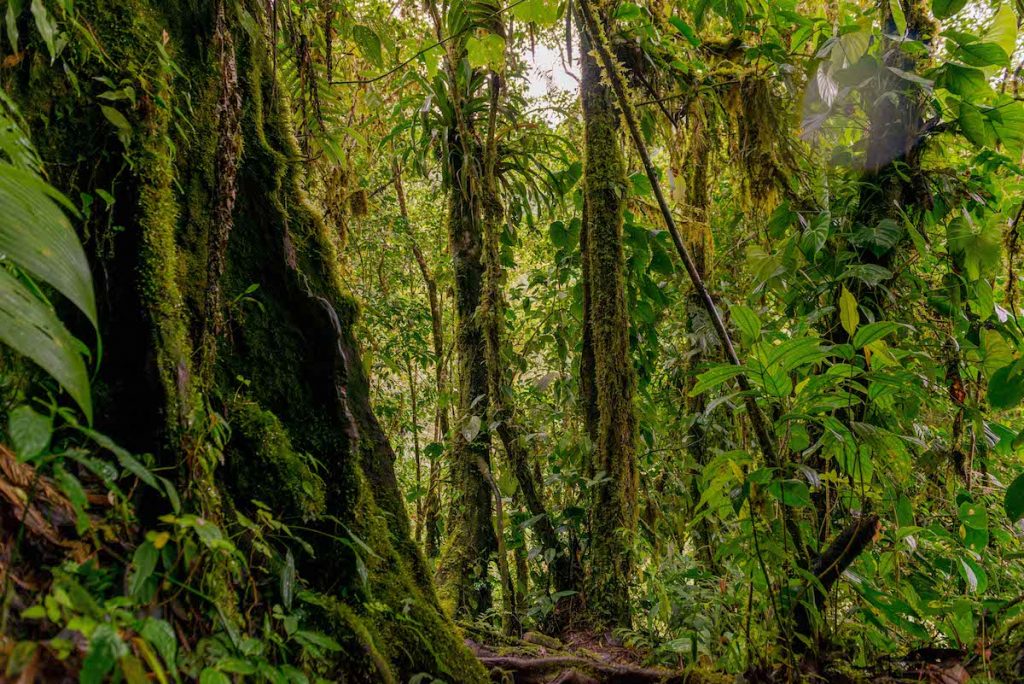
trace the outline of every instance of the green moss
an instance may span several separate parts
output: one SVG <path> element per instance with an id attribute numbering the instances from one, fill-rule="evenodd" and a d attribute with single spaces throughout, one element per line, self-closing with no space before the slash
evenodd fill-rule
<path id="1" fill-rule="evenodd" d="M 228 445 L 226 463 L 226 478 L 237 504 L 246 504 L 253 499 L 266 503 L 283 520 L 298 518 L 309 520 L 325 513 L 324 483 L 312 470 L 310 457 L 295 450 L 288 435 L 275 415 L 249 400 L 239 398 L 230 404 L 226 417 L 232 427 L 232 437 Z"/>
<path id="2" fill-rule="evenodd" d="M 620 120 L 614 97 L 588 47 L 584 46 L 582 93 L 585 127 L 584 198 L 586 209 L 584 253 L 589 324 L 593 353 L 593 384 L 596 391 L 596 438 L 589 466 L 590 473 L 603 472 L 607 478 L 592 489 L 587 595 L 588 609 L 596 626 L 630 626 L 629 588 L 633 570 L 632 550 L 638 514 L 637 493 L 639 484 L 636 457 L 636 421 L 633 402 L 635 380 L 629 350 L 629 322 L 625 295 L 623 241 L 623 200 L 627 183 L 620 141 Z"/>
<path id="3" fill-rule="evenodd" d="M 455 130 L 449 132 L 450 148 L 455 151 L 450 157 L 450 183 L 447 222 L 455 285 L 456 319 L 455 339 L 459 404 L 456 423 L 463 424 L 474 415 L 485 421 L 490 408 L 484 324 L 486 312 L 482 310 L 485 272 L 482 222 L 480 198 L 473 193 L 479 182 L 466 177 L 480 161 L 480 146 L 472 141 L 465 146 Z M 475 616 L 490 608 L 492 599 L 490 584 L 486 577 L 497 543 L 492 521 L 491 490 L 480 469 L 479 462 L 490 465 L 490 431 L 481 429 L 470 442 L 464 438 L 461 430 L 454 430 L 451 463 L 451 501 L 447 519 L 448 537 L 441 549 L 436 576 L 439 596 L 449 614 Z M 472 140 L 468 122 L 463 128 L 463 134 Z M 466 160 L 467 149 L 476 159 Z"/>

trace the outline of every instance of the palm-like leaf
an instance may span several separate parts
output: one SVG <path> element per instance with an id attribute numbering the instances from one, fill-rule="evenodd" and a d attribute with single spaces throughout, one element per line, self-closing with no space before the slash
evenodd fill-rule
<path id="1" fill-rule="evenodd" d="M 74 210 L 68 201 L 37 175 L 38 161 L 30 142 L 19 125 L 8 102 L 8 109 L 0 112 L 0 151 L 8 160 L 0 162 L 0 256 L 15 269 L 50 285 L 66 297 L 82 311 L 95 328 L 97 324 L 96 308 L 90 271 L 84 252 L 61 206 Z M 8 269 L 0 268 L 0 341 L 35 362 L 54 378 L 73 397 L 91 422 L 92 412 L 89 379 L 79 344 L 60 321 L 49 302 L 35 293 Z"/>

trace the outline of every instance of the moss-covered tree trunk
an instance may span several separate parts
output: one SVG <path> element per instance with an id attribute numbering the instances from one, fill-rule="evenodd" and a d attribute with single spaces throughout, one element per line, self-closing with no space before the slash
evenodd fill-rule
<path id="1" fill-rule="evenodd" d="M 636 422 L 633 400 L 635 381 L 629 346 L 629 322 L 625 296 L 623 240 L 623 200 L 627 191 L 625 167 L 619 137 L 620 117 L 611 88 L 603 81 L 601 69 L 591 52 L 590 42 L 584 30 L 581 41 L 583 62 L 581 91 L 585 128 L 584 191 L 585 218 L 581 237 L 586 315 L 592 349 L 593 371 L 589 379 L 587 340 L 584 340 L 583 399 L 596 400 L 596 407 L 586 406 L 584 414 L 596 418 L 589 472 L 605 476 L 591 490 L 586 598 L 589 615 L 596 626 L 628 626 L 631 621 L 629 590 L 633 572 L 633 542 L 637 521 L 638 473 L 636 459 Z M 599 19 L 607 28 L 614 2 L 592 2 Z"/>
<path id="2" fill-rule="evenodd" d="M 477 312 L 482 302 L 484 280 L 483 207 L 480 184 L 483 150 L 472 119 L 465 107 L 463 61 L 466 46 L 459 41 L 447 44 L 444 60 L 451 117 L 447 135 L 446 159 L 449 188 L 448 226 L 450 252 L 453 264 L 456 307 L 455 340 L 459 405 L 453 440 L 451 470 L 451 503 L 448 519 L 448 537 L 441 552 L 436 575 L 438 593 L 446 610 L 453 614 L 478 615 L 492 606 L 492 590 L 487 571 L 498 545 L 492 521 L 492 492 L 485 473 L 490 471 L 490 434 L 486 422 L 490 405 L 483 322 Z M 431 0 L 427 5 L 439 40 L 443 37 L 443 19 L 436 3 Z"/>
<path id="3" fill-rule="evenodd" d="M 699 276 L 706 282 L 710 280 L 713 266 L 714 242 L 709 223 L 710 200 L 708 182 L 708 173 L 713 151 L 713 132 L 709 126 L 710 110 L 699 98 L 686 113 L 686 126 L 679 125 L 670 153 L 675 186 L 673 196 L 681 215 L 680 230 L 682 237 L 693 258 Z M 704 416 L 707 405 L 705 393 L 690 397 L 690 391 L 696 382 L 696 374 L 706 363 L 721 359 L 721 348 L 706 310 L 696 291 L 692 289 L 685 301 L 685 330 L 690 342 L 691 351 L 687 364 L 687 379 L 684 384 L 685 408 L 690 425 L 687 435 L 687 451 L 697 471 L 691 479 L 691 505 L 695 508 L 701 497 L 700 474 L 712 454 L 707 427 L 708 418 Z M 709 569 L 716 569 L 711 524 L 705 516 L 697 523 L 698 553 Z"/>
<path id="4" fill-rule="evenodd" d="M 475 177 L 471 167 L 480 160 L 465 157 L 464 149 L 475 149 L 472 141 L 464 146 L 458 132 L 453 129 L 450 133 L 450 160 L 453 186 L 449 193 L 449 246 L 454 268 L 457 319 L 455 332 L 459 402 L 451 465 L 451 503 L 448 518 L 448 537 L 442 549 L 437 570 L 438 592 L 446 608 L 456 614 L 477 615 L 491 606 L 491 588 L 487 576 L 489 564 L 497 547 L 497 542 L 492 524 L 492 503 L 490 487 L 479 467 L 481 461 L 490 467 L 490 435 L 486 427 L 489 399 L 484 333 L 481 320 L 477 315 L 481 301 L 484 273 L 482 224 Z"/>
<path id="5" fill-rule="evenodd" d="M 498 149 L 496 130 L 502 79 L 496 72 L 489 76 L 490 103 L 483 169 L 484 264 L 485 268 L 484 295 L 480 314 L 483 321 L 490 402 L 490 421 L 501 441 L 508 464 L 518 484 L 523 501 L 532 516 L 538 518 L 532 527 L 543 549 L 555 552 L 550 566 L 552 583 L 556 591 L 574 590 L 570 559 L 557 535 L 545 503 L 541 483 L 534 477 L 512 389 L 504 353 L 504 323 L 506 303 L 503 291 L 505 272 L 500 260 L 500 237 L 503 229 L 504 209 L 498 189 Z"/>
<path id="6" fill-rule="evenodd" d="M 927 57 L 915 57 L 902 50 L 901 40 L 887 38 L 882 42 L 883 57 L 875 87 L 864 95 L 868 118 L 863 176 L 858 207 L 854 216 L 854 224 L 873 228 L 886 219 L 902 225 L 904 214 L 916 219 L 920 208 L 930 205 L 930 193 L 921 170 L 921 155 L 923 151 L 924 114 L 930 94 L 917 84 L 894 73 L 892 69 L 913 74 L 925 71 Z M 929 43 L 936 27 L 929 13 L 928 3 L 915 0 L 906 4 L 906 31 L 912 39 Z M 884 319 L 891 303 L 883 300 L 889 282 L 877 287 L 858 282 L 854 292 L 860 305 L 871 311 L 878 320 Z M 859 255 L 862 262 L 889 268 L 906 239 L 902 239 L 896 244 L 880 250 L 877 245 L 863 245 Z M 885 33 L 895 34 L 895 25 L 889 3 L 880 2 L 880 13 Z M 839 341 L 845 341 L 842 329 L 836 319 L 833 336 Z"/>
<path id="7" fill-rule="evenodd" d="M 307 197 L 287 99 L 271 65 L 266 4 L 253 0 L 233 4 L 213 1 L 82 0 L 74 5 L 103 52 L 83 41 L 72 44 L 78 89 L 38 50 L 4 79 L 25 113 L 55 179 L 71 197 L 104 188 L 115 198 L 108 216 L 97 211 L 82 231 L 99 279 L 105 356 L 97 386 L 99 428 L 134 450 L 151 452 L 176 475 L 188 507 L 226 527 L 261 500 L 284 522 L 313 530 L 307 538 L 316 555 L 292 546 L 301 579 L 319 599 L 310 618 L 344 647 L 323 676 L 346 681 L 404 681 L 422 671 L 450 681 L 483 681 L 486 677 L 441 611 L 422 557 L 414 545 L 392 465 L 395 457 L 370 407 L 367 381 L 352 330 L 356 307 L 341 285 L 333 235 Z M 203 588 L 217 603 L 196 605 L 209 618 L 200 625 L 180 616 L 179 633 L 200 636 L 206 631 L 257 632 L 275 599 L 276 580 L 263 578 L 261 603 L 239 603 L 251 586 L 210 562 Z M 131 83 L 139 94 L 136 104 L 116 103 L 132 130 L 117 130 L 99 108 L 100 77 Z M 259 307 L 231 303 L 254 283 Z M 230 438 L 220 442 L 210 437 L 224 420 L 231 427 Z"/>

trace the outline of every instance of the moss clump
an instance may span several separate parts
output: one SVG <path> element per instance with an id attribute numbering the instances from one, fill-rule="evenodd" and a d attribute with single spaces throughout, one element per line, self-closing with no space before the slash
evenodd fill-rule
<path id="1" fill-rule="evenodd" d="M 324 481 L 313 471 L 311 457 L 295 450 L 287 433 L 276 416 L 251 400 L 239 399 L 231 403 L 226 416 L 232 428 L 232 436 L 227 449 L 225 479 L 237 505 L 245 505 L 251 500 L 258 500 L 266 504 L 284 520 L 299 518 L 306 521 L 325 513 Z"/>

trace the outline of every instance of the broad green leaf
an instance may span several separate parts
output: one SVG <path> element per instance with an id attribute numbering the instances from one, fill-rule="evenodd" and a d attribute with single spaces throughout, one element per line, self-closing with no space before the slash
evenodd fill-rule
<path id="1" fill-rule="evenodd" d="M 857 64 L 866 53 L 870 45 L 871 35 L 868 31 L 859 30 L 845 33 L 835 41 L 830 54 L 830 59 L 834 72 L 853 65 Z"/>
<path id="2" fill-rule="evenodd" d="M 800 249 L 809 260 L 813 260 L 816 255 L 824 246 L 829 236 L 831 225 L 831 214 L 826 211 L 818 214 L 810 223 L 801 236 Z"/>
<path id="3" fill-rule="evenodd" d="M 292 606 L 296 577 L 296 570 L 294 556 L 289 548 L 286 552 L 284 560 L 281 565 L 280 576 L 280 585 L 282 602 L 286 610 L 290 611 Z"/>
<path id="4" fill-rule="evenodd" d="M 932 12 L 937 19 L 945 19 L 957 13 L 966 6 L 968 0 L 932 0 Z"/>
<path id="5" fill-rule="evenodd" d="M 698 376 L 698 381 L 690 391 L 689 396 L 697 396 L 724 383 L 728 380 L 744 372 L 743 366 L 727 365 L 719 365 L 699 375 Z"/>
<path id="6" fill-rule="evenodd" d="M 873 478 L 873 462 L 871 458 L 871 449 L 865 446 L 842 449 L 837 453 L 837 459 L 843 471 L 852 478 L 858 487 L 869 484 Z"/>
<path id="7" fill-rule="evenodd" d="M 512 7 L 511 13 L 518 19 L 526 23 L 533 23 L 539 26 L 551 26 L 558 20 L 559 12 L 559 0 L 526 0 Z"/>
<path id="8" fill-rule="evenodd" d="M 143 638 L 154 647 L 166 665 L 172 672 L 176 670 L 177 641 L 172 627 L 165 621 L 157 618 L 147 617 L 144 622 L 140 634 Z"/>
<path id="9" fill-rule="evenodd" d="M 817 362 L 826 357 L 826 351 L 822 348 L 820 338 L 813 335 L 793 338 L 776 345 L 771 345 L 765 359 L 768 366 L 779 366 L 787 373 L 807 365 Z"/>
<path id="10" fill-rule="evenodd" d="M 980 344 L 982 368 L 987 378 L 991 378 L 997 371 L 1013 362 L 1013 351 L 1007 342 L 997 331 L 983 328 L 980 332 Z"/>
<path id="11" fill-rule="evenodd" d="M 18 53 L 19 37 L 19 30 L 17 24 L 17 19 L 20 14 L 22 7 L 19 0 L 8 0 L 5 18 L 8 39 L 14 53 Z"/>
<path id="12" fill-rule="evenodd" d="M 89 503 L 87 494 L 79 479 L 65 469 L 60 462 L 54 464 L 53 469 L 54 478 L 59 485 L 61 490 L 67 497 L 76 515 L 76 530 L 80 536 L 90 527 L 91 521 L 86 513 Z"/>
<path id="13" fill-rule="evenodd" d="M 767 485 L 767 492 L 774 498 L 788 506 L 797 507 L 807 507 L 811 506 L 811 502 L 809 490 L 806 483 L 800 480 L 789 479 L 787 480 L 774 480 Z"/>
<path id="14" fill-rule="evenodd" d="M 899 325 L 891 321 L 882 321 L 868 324 L 860 328 L 853 337 L 853 346 L 859 348 L 869 345 L 874 342 L 885 337 L 899 329 Z"/>
<path id="15" fill-rule="evenodd" d="M 232 684 L 231 679 L 225 674 L 219 671 L 209 667 L 202 669 L 199 678 L 199 684 Z"/>
<path id="16" fill-rule="evenodd" d="M 642 10 L 637 4 L 630 2 L 622 2 L 615 7 L 615 19 L 622 21 L 627 21 L 640 18 L 643 14 Z"/>
<path id="17" fill-rule="evenodd" d="M 144 600 L 142 593 L 148 580 L 154 572 L 159 555 L 158 551 L 151 542 L 147 541 L 136 547 L 132 560 L 133 571 L 129 583 L 129 595 L 137 599 Z"/>
<path id="18" fill-rule="evenodd" d="M 1007 515 L 1011 522 L 1015 523 L 1024 518 L 1024 473 L 1013 480 L 1006 490 L 1004 500 L 1004 505 Z"/>
<path id="19" fill-rule="evenodd" d="M 987 547 L 990 539 L 990 535 L 987 528 L 975 528 L 961 525 L 959 530 L 962 542 L 967 549 L 976 553 L 979 553 Z"/>
<path id="20" fill-rule="evenodd" d="M 954 50 L 954 56 L 968 65 L 978 67 L 984 67 L 997 65 L 1004 66 L 1008 63 L 1008 56 L 1004 49 L 996 43 L 982 42 L 971 42 L 958 45 Z"/>
<path id="21" fill-rule="evenodd" d="M 96 328 L 97 322 L 91 274 L 84 251 L 67 217 L 57 203 L 71 206 L 59 193 L 32 173 L 18 169 L 0 161 L 0 252 L 31 275 L 51 285 L 80 309 Z"/>
<path id="22" fill-rule="evenodd" d="M 0 341 L 35 362 L 54 378 L 67 391 L 80 407 L 90 423 L 92 418 L 92 410 L 89 378 L 81 355 L 78 350 L 80 345 L 57 318 L 52 308 L 29 291 L 24 285 L 9 274 L 7 270 L 0 268 Z"/>
<path id="23" fill-rule="evenodd" d="M 651 195 L 653 190 L 649 179 L 645 172 L 636 172 L 629 177 L 632 189 L 632 195 L 638 197 L 646 197 Z"/>
<path id="24" fill-rule="evenodd" d="M 557 248 L 561 249 L 569 246 L 574 243 L 572 238 L 563 221 L 554 221 L 549 226 L 549 237 L 553 245 Z"/>
<path id="25" fill-rule="evenodd" d="M 84 433 L 88 436 L 98 445 L 115 455 L 120 465 L 127 471 L 152 488 L 162 491 L 154 474 L 133 455 L 127 450 L 119 445 L 106 435 L 91 429 L 83 429 Z"/>
<path id="26" fill-rule="evenodd" d="M 999 142 L 1013 155 L 1020 155 L 1024 147 L 1024 102 L 1017 101 L 1008 95 L 1001 94 L 994 100 L 992 108 L 986 111 L 986 116 Z"/>
<path id="27" fill-rule="evenodd" d="M 792 380 L 787 372 L 780 367 L 768 368 L 765 373 L 754 376 L 753 381 L 761 386 L 767 394 L 774 397 L 783 398 L 791 395 L 794 388 Z"/>
<path id="28" fill-rule="evenodd" d="M 960 521 L 965 526 L 975 529 L 987 529 L 988 525 L 988 516 L 987 511 L 983 505 L 969 501 L 965 501 L 959 506 L 958 513 Z"/>
<path id="29" fill-rule="evenodd" d="M 734 305 L 730 307 L 730 315 L 732 320 L 740 331 L 744 341 L 748 345 L 753 343 L 758 340 L 761 330 L 761 323 L 757 315 L 751 308 L 744 305 Z"/>
<path id="30" fill-rule="evenodd" d="M 1008 409 L 1016 407 L 1024 398 L 1024 361 L 1019 360 L 995 371 L 990 378 L 987 395 L 989 403 L 994 409 Z"/>
<path id="31" fill-rule="evenodd" d="M 1000 5 L 990 24 L 981 36 L 983 42 L 998 45 L 1008 57 L 1014 53 L 1016 47 L 1017 31 L 1017 19 L 1009 1 L 1003 0 Z"/>
<path id="32" fill-rule="evenodd" d="M 669 19 L 669 21 L 676 29 L 692 46 L 697 47 L 701 44 L 692 28 L 688 24 L 678 17 L 674 16 Z"/>
<path id="33" fill-rule="evenodd" d="M 79 674 L 79 683 L 84 684 L 99 684 L 106 680 L 108 674 L 114 667 L 118 659 L 128 653 L 128 649 L 116 630 L 112 625 L 104 623 L 97 626 L 89 638 L 88 651 Z"/>
<path id="34" fill-rule="evenodd" d="M 101 105 L 100 108 L 105 118 L 111 123 L 121 132 L 130 134 L 132 131 L 132 127 L 129 121 L 121 112 L 114 108 L 106 105 Z"/>
<path id="35" fill-rule="evenodd" d="M 969 289 L 971 292 L 969 303 L 972 312 L 979 316 L 980 321 L 984 321 L 993 315 L 995 310 L 994 293 L 991 285 L 987 279 L 982 278 L 972 283 Z"/>
<path id="36" fill-rule="evenodd" d="M 903 36 L 906 34 L 907 24 L 907 20 L 904 12 L 902 8 L 900 0 L 889 0 L 889 6 L 892 18 L 896 28 L 896 31 L 899 36 Z"/>
<path id="37" fill-rule="evenodd" d="M 855 245 L 869 248 L 877 256 L 883 255 L 898 243 L 904 232 L 901 224 L 891 219 L 883 219 L 873 226 L 861 226 L 852 237 L 852 241 Z"/>
<path id="38" fill-rule="evenodd" d="M 981 565 L 973 559 L 968 557 L 961 557 L 958 567 L 961 575 L 967 584 L 971 593 L 982 594 L 986 591 L 988 584 L 987 574 Z"/>
<path id="39" fill-rule="evenodd" d="M 947 238 L 949 250 L 963 255 L 964 268 L 969 280 L 976 280 L 989 270 L 999 266 L 1002 254 L 1000 229 L 992 222 L 983 222 L 979 223 L 958 215 L 947 225 Z"/>
<path id="40" fill-rule="evenodd" d="M 860 320 L 856 298 L 849 292 L 845 286 L 842 286 L 839 301 L 840 317 L 840 321 L 845 331 L 851 336 L 855 334 Z"/>
<path id="41" fill-rule="evenodd" d="M 16 453 L 21 460 L 29 459 L 43 452 L 49 444 L 53 430 L 52 420 L 50 416 L 40 414 L 30 407 L 24 405 L 16 408 L 9 413 L 8 420 L 8 432 Z"/>
<path id="42" fill-rule="evenodd" d="M 992 92 L 991 85 L 982 70 L 949 62 L 943 66 L 935 84 L 963 98 L 976 98 L 981 97 Z"/>
<path id="43" fill-rule="evenodd" d="M 486 67 L 495 71 L 501 71 L 504 65 L 504 58 L 505 42 L 502 37 L 493 33 L 485 33 L 482 37 L 473 36 L 468 39 L 466 45 L 468 61 L 472 67 Z"/>
<path id="44" fill-rule="evenodd" d="M 381 42 L 380 38 L 374 30 L 369 27 L 362 24 L 357 24 L 352 27 L 352 37 L 358 46 L 363 57 L 379 68 L 383 65 L 383 59 Z"/>
<path id="45" fill-rule="evenodd" d="M 55 39 L 58 31 L 51 18 L 48 14 L 42 0 L 32 0 L 31 7 L 31 12 L 35 21 L 36 27 L 44 41 L 52 61 L 56 58 L 57 54 Z"/>
<path id="46" fill-rule="evenodd" d="M 427 76 L 428 80 L 432 80 L 437 73 L 439 68 L 440 60 L 443 54 L 443 47 L 439 45 L 434 45 L 423 52 L 421 56 L 426 68 Z"/>
<path id="47" fill-rule="evenodd" d="M 324 634 L 318 632 L 303 630 L 298 630 L 295 635 L 299 639 L 322 649 L 333 652 L 337 652 L 342 650 L 341 646 L 338 642 Z"/>
<path id="48" fill-rule="evenodd" d="M 904 494 L 900 494 L 897 500 L 896 507 L 896 514 L 897 522 L 900 527 L 904 527 L 913 526 L 915 522 L 913 507 L 909 498 Z"/>
<path id="49" fill-rule="evenodd" d="M 961 132 L 971 143 L 979 147 L 992 146 L 994 142 L 994 132 L 990 127 L 986 118 L 978 108 L 967 102 L 961 102 L 958 122 Z"/>

